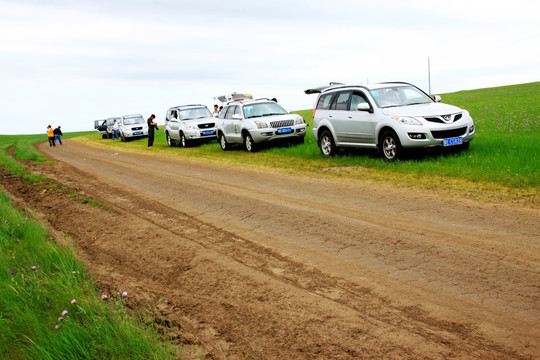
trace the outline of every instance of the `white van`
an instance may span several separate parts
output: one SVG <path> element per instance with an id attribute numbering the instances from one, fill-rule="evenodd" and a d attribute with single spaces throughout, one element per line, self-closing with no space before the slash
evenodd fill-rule
<path id="1" fill-rule="evenodd" d="M 139 113 L 134 115 L 126 115 L 122 117 L 119 123 L 119 130 L 122 143 L 123 142 L 136 138 L 147 137 L 148 135 L 148 125 L 146 120 Z"/>

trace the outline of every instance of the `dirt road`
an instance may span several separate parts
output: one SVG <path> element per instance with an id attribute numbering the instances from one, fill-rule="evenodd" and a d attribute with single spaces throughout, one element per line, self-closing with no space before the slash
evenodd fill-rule
<path id="1" fill-rule="evenodd" d="M 43 213 L 54 228 L 70 235 L 76 245 L 78 254 L 107 290 L 127 289 L 139 303 L 155 305 L 161 321 L 176 330 L 188 358 L 243 359 L 346 359 L 372 358 L 487 359 L 540 358 L 540 221 L 539 210 L 447 198 L 370 185 L 342 183 L 318 179 L 89 148 L 68 139 L 64 146 L 51 149 L 43 143 L 38 149 L 58 163 L 32 168 L 90 198 L 112 206 L 113 211 L 89 206 L 61 194 L 26 191 L 22 185 L 3 180 L 4 187 Z"/>

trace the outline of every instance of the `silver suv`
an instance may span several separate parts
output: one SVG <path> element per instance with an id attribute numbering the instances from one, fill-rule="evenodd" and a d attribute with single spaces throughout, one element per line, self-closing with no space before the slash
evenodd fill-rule
<path id="1" fill-rule="evenodd" d="M 168 109 L 166 115 L 165 133 L 168 145 L 171 146 L 179 145 L 185 148 L 195 142 L 207 141 L 216 139 L 215 119 L 205 105 L 195 104 L 197 105 L 186 105 L 173 107 Z"/>
<path id="2" fill-rule="evenodd" d="M 146 121 L 141 114 L 136 114 L 134 115 L 126 115 L 121 117 L 119 124 L 119 129 L 121 140 L 124 142 L 130 139 L 144 137 L 148 137 L 148 125 Z"/>
<path id="3" fill-rule="evenodd" d="M 385 160 L 393 161 L 400 157 L 406 148 L 422 148 L 458 146 L 466 149 L 475 135 L 474 123 L 468 112 L 455 106 L 440 103 L 440 96 L 431 97 L 415 86 L 407 83 L 396 82 L 361 86 L 336 85 L 306 90 L 306 94 L 319 93 L 313 113 L 313 133 L 324 156 L 332 156 L 338 152 L 340 147 L 374 148 L 378 150 Z"/>
<path id="4" fill-rule="evenodd" d="M 217 120 L 217 132 L 218 140 L 223 150 L 229 150 L 232 144 L 243 144 L 246 151 L 251 152 L 256 151 L 259 145 L 263 143 L 281 140 L 282 141 L 296 143 L 303 143 L 306 132 L 306 125 L 302 117 L 299 115 L 289 113 L 274 101 L 267 99 L 260 99 L 256 100 L 237 100 L 226 103 Z"/>

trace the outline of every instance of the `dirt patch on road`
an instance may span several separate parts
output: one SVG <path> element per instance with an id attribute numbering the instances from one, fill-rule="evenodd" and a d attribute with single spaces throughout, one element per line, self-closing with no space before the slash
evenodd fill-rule
<path id="1" fill-rule="evenodd" d="M 63 149 L 40 149 L 57 160 L 57 164 L 27 165 L 30 171 L 54 178 L 54 184 L 28 184 L 18 178 L 2 176 L 2 184 L 19 206 L 33 209 L 54 229 L 71 241 L 78 256 L 95 275 L 100 286 L 111 291 L 128 290 L 133 305 L 154 308 L 156 319 L 175 333 L 179 344 L 184 347 L 186 358 L 241 359 L 472 358 L 502 359 L 538 357 L 540 336 L 538 210 L 520 209 L 494 204 L 482 204 L 385 190 L 378 193 L 376 188 L 267 173 L 93 149 L 67 141 Z"/>

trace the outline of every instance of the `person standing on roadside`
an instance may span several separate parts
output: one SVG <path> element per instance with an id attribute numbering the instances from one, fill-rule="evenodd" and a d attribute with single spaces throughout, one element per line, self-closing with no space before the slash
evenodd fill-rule
<path id="1" fill-rule="evenodd" d="M 53 130 L 54 137 L 54 141 L 53 141 L 55 144 L 57 140 L 62 146 L 61 136 L 63 135 L 63 134 L 59 125 L 58 127 Z"/>
<path id="2" fill-rule="evenodd" d="M 158 129 L 157 125 L 158 125 L 155 121 L 154 123 L 155 115 L 153 114 L 147 119 L 148 127 L 148 147 L 152 147 L 153 146 L 154 138 L 154 131 Z"/>
<path id="3" fill-rule="evenodd" d="M 218 105 L 216 104 L 215 103 L 214 108 L 213 117 L 217 117 L 219 116 Z"/>
<path id="4" fill-rule="evenodd" d="M 54 131 L 51 125 L 48 125 L 47 129 L 48 139 L 50 147 L 51 147 L 55 146 L 55 142 L 54 140 L 55 138 Z"/>
<path id="5" fill-rule="evenodd" d="M 112 139 L 114 140 L 119 138 L 119 125 L 116 119 L 115 118 L 112 129 L 113 131 L 112 135 Z"/>

